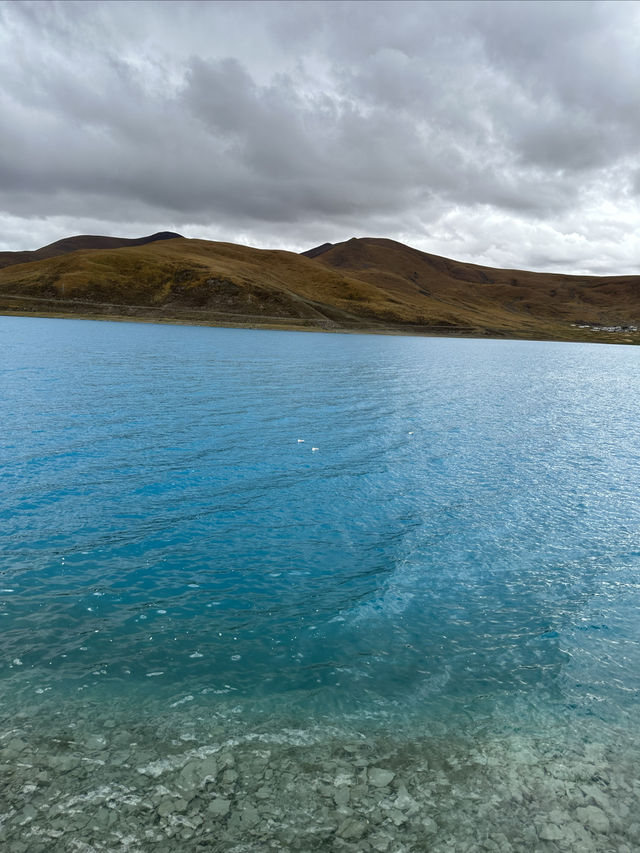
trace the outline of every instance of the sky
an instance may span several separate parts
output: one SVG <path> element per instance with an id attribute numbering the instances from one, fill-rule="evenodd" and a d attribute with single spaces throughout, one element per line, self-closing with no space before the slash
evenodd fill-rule
<path id="1" fill-rule="evenodd" d="M 638 273 L 640 264 L 640 1 L 602 2 L 327 2 L 117 2 L 0 1 L 0 250 L 31 249 L 79 233 L 134 237 L 169 229 L 190 237 L 299 251 L 323 243 L 364 236 L 389 237 L 434 254 L 499 267 L 600 274 Z"/>

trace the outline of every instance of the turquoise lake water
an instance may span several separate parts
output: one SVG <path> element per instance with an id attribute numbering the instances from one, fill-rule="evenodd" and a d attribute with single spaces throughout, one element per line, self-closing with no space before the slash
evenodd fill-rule
<path id="1" fill-rule="evenodd" d="M 385 851 L 640 850 L 640 354 L 632 347 L 502 341 L 315 334 L 0 317 L 0 765 L 0 838 L 9 851 L 214 850 Z"/>

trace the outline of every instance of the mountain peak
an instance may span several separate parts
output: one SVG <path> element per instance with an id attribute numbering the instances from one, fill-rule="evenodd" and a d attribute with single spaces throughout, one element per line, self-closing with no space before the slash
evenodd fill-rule
<path id="1" fill-rule="evenodd" d="M 328 251 L 335 245 L 329 242 L 326 242 L 318 246 L 302 252 L 300 254 L 309 258 L 314 258 Z"/>

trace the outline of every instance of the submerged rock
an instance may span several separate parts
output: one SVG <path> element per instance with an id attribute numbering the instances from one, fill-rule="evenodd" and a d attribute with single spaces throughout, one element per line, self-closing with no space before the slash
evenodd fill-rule
<path id="1" fill-rule="evenodd" d="M 605 833 L 609 831 L 610 825 L 609 819 L 603 811 L 596 806 L 590 805 L 589 806 L 578 808 L 576 812 L 578 819 L 589 829 L 597 833 Z"/>
<path id="2" fill-rule="evenodd" d="M 157 809 L 158 814 L 163 817 L 173 814 L 180 814 L 185 812 L 188 807 L 187 801 L 182 798 L 172 799 L 167 798 L 161 801 Z"/>
<path id="3" fill-rule="evenodd" d="M 369 839 L 371 847 L 378 853 L 386 853 L 389 851 L 392 841 L 391 837 L 380 835 Z"/>
<path id="4" fill-rule="evenodd" d="M 186 791 L 193 791 L 199 789 L 209 781 L 215 781 L 217 775 L 218 769 L 216 761 L 212 756 L 204 759 L 196 759 L 188 761 L 184 766 L 179 776 L 178 783 L 179 787 Z"/>
<path id="5" fill-rule="evenodd" d="M 553 823 L 547 823 L 541 825 L 538 831 L 539 838 L 544 841 L 559 841 L 564 839 L 565 834 L 560 827 Z"/>
<path id="6" fill-rule="evenodd" d="M 238 820 L 241 827 L 245 830 L 253 828 L 258 824 L 260 817 L 258 810 L 253 805 L 244 805 L 238 815 Z"/>
<path id="7" fill-rule="evenodd" d="M 216 819 L 220 819 L 224 817 L 229 813 L 231 805 L 231 801 L 223 798 L 216 798 L 210 802 L 207 808 L 207 814 Z"/>
<path id="8" fill-rule="evenodd" d="M 359 821 L 351 817 L 344 820 L 337 829 L 337 834 L 340 838 L 357 840 L 361 838 L 365 833 L 367 826 L 363 821 Z"/>
<path id="9" fill-rule="evenodd" d="M 414 798 L 409 794 L 405 786 L 401 784 L 398 788 L 398 793 L 394 803 L 395 808 L 402 810 L 408 810 L 412 811 L 418 809 L 418 804 Z"/>
<path id="10" fill-rule="evenodd" d="M 2 751 L 4 757 L 9 757 L 17 755 L 23 752 L 27 748 L 27 744 L 22 738 L 17 737 L 10 740 Z"/>
<path id="11" fill-rule="evenodd" d="M 107 745 L 107 739 L 103 735 L 97 734 L 91 734 L 84 743 L 88 751 L 100 751 L 105 749 Z"/>
<path id="12" fill-rule="evenodd" d="M 350 799 L 350 789 L 346 786 L 336 789 L 333 795 L 333 799 L 338 807 L 342 807 L 346 806 Z"/>
<path id="13" fill-rule="evenodd" d="M 381 788 L 390 785 L 395 776 L 394 772 L 380 768 L 375 767 L 368 770 L 368 777 L 369 783 L 375 787 Z"/>
<path id="14" fill-rule="evenodd" d="M 48 767 L 56 773 L 67 773 L 77 768 L 80 764 L 80 759 L 73 755 L 67 755 L 51 754 L 48 759 Z"/>

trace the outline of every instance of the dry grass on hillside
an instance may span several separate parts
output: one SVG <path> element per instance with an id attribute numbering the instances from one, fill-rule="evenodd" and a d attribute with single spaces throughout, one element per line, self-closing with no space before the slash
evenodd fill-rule
<path id="1" fill-rule="evenodd" d="M 52 305 L 77 314 L 80 305 L 108 308 L 125 307 L 143 317 L 201 318 L 202 322 L 224 322 L 224 317 L 295 321 L 342 329 L 378 328 L 542 338 L 634 341 L 640 336 L 628 328 L 616 334 L 577 328 L 577 324 L 596 326 L 640 326 L 640 277 L 581 277 L 488 268 L 431 255 L 390 240 L 368 238 L 354 239 L 327 248 L 312 258 L 282 251 L 256 249 L 233 244 L 175 238 L 125 248 L 89 249 L 0 269 L 0 310 L 38 311 L 50 312 Z"/>

